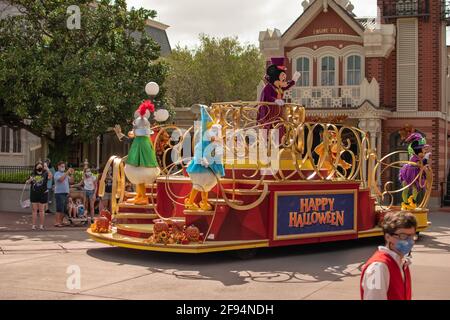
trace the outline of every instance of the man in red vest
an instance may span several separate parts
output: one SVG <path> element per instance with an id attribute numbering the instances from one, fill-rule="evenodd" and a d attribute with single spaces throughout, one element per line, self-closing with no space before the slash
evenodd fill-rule
<path id="1" fill-rule="evenodd" d="M 417 223 L 415 216 L 408 212 L 401 211 L 387 214 L 384 219 L 382 226 L 386 242 L 386 246 L 380 246 L 373 256 L 369 259 L 363 267 L 361 276 L 360 287 L 361 299 L 366 300 L 411 300 L 411 279 L 409 267 L 410 261 L 409 256 L 415 240 Z"/>

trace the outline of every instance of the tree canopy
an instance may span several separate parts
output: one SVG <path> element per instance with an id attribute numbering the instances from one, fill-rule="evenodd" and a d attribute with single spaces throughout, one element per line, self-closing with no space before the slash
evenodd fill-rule
<path id="1" fill-rule="evenodd" d="M 0 20 L 0 124 L 24 128 L 37 135 L 46 137 L 50 142 L 52 159 L 65 159 L 72 142 L 91 140 L 115 124 L 126 122 L 143 99 L 148 98 L 143 90 L 147 81 L 154 81 L 162 85 L 165 80 L 168 68 L 165 63 L 158 59 L 160 55 L 159 45 L 145 34 L 146 20 L 156 16 L 155 10 L 135 9 L 127 10 L 126 0 L 104 1 L 80 0 L 76 2 L 80 9 L 81 25 L 79 29 L 69 29 L 67 23 L 71 16 L 66 9 L 75 3 L 71 0 L 7 0 L 10 4 L 18 7 L 21 14 Z M 165 91 L 163 86 L 157 99 L 163 102 Z"/>
<path id="2" fill-rule="evenodd" d="M 189 107 L 195 103 L 209 104 L 213 102 L 244 100 L 256 100 L 256 89 L 259 83 L 264 77 L 265 61 L 258 48 L 252 45 L 242 45 L 237 38 L 224 38 L 220 39 L 201 34 L 199 47 L 193 50 L 178 46 L 173 50 L 168 60 L 171 69 L 166 84 L 168 92 L 168 98 L 171 104 L 176 107 Z"/>

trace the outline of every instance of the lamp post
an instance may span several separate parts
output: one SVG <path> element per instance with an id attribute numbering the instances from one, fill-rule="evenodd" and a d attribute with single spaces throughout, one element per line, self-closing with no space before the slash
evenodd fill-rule
<path id="1" fill-rule="evenodd" d="M 160 90 L 159 85 L 155 82 L 149 82 L 145 87 L 145 91 L 149 96 L 152 103 L 154 103 L 154 99 L 159 92 Z M 154 119 L 158 122 L 164 122 L 170 117 L 169 113 L 166 109 L 162 108 L 161 108 L 154 112 Z"/>
<path id="2" fill-rule="evenodd" d="M 160 89 L 158 84 L 155 82 L 150 82 L 146 85 L 145 90 L 145 92 L 150 96 L 150 100 L 151 100 L 153 104 L 153 101 L 154 99 L 159 92 Z"/>
<path id="3" fill-rule="evenodd" d="M 100 168 L 100 138 L 101 140 L 100 136 L 97 136 L 97 143 L 96 147 L 97 147 L 96 153 L 98 154 L 96 154 L 97 158 L 96 156 L 97 164 L 96 162 L 97 168 L 95 169 L 99 170 Z"/>

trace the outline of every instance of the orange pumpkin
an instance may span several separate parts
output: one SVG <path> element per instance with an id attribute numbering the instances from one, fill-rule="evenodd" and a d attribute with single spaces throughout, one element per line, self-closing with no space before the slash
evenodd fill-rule
<path id="1" fill-rule="evenodd" d="M 192 226 L 187 227 L 185 231 L 187 240 L 191 242 L 199 242 L 200 238 L 200 230 L 196 227 L 194 225 L 190 225 Z"/>

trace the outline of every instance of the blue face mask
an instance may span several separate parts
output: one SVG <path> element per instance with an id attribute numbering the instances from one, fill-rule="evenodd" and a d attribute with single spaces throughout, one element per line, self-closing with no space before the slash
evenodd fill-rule
<path id="1" fill-rule="evenodd" d="M 398 240 L 395 245 L 395 249 L 405 256 L 409 254 L 411 251 L 414 245 L 414 241 L 412 239 L 409 239 L 405 240 Z"/>

